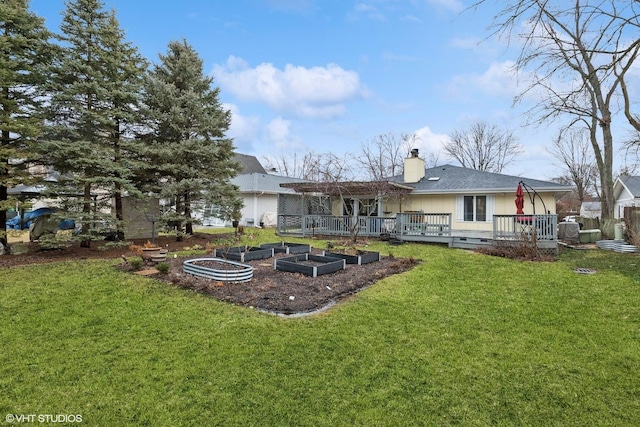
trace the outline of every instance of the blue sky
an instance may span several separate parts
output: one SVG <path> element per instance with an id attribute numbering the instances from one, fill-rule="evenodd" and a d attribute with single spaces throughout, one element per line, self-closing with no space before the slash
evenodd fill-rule
<path id="1" fill-rule="evenodd" d="M 441 153 L 441 145 L 454 130 L 462 130 L 481 120 L 515 132 L 526 152 L 503 172 L 538 179 L 549 179 L 561 173 L 546 150 L 559 125 L 551 124 L 542 128 L 524 127 L 526 104 L 512 109 L 512 98 L 519 92 L 518 81 L 509 67 L 517 54 L 495 40 L 481 42 L 488 34 L 487 28 L 497 11 L 494 1 L 478 11 L 464 11 L 473 1 L 461 0 L 166 0 L 103 0 L 107 7 L 115 9 L 122 28 L 144 56 L 154 63 L 172 40 L 186 39 L 204 60 L 205 72 L 212 74 L 221 91 L 221 100 L 234 114 L 229 136 L 233 137 L 238 152 L 255 155 L 262 161 L 265 156 L 279 156 L 312 151 L 356 156 L 362 144 L 381 134 L 394 133 L 416 133 L 421 156 L 439 155 L 439 164 L 456 163 Z M 48 27 L 57 32 L 64 5 L 63 0 L 31 0 L 31 10 L 45 19 Z"/>

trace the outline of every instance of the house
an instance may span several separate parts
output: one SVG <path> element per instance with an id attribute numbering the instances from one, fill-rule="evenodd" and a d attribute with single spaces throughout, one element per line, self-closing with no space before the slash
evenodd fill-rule
<path id="1" fill-rule="evenodd" d="M 239 187 L 244 206 L 241 211 L 241 217 L 240 224 L 247 226 L 276 227 L 278 205 L 278 196 L 281 194 L 294 194 L 294 190 L 281 187 L 279 184 L 301 182 L 305 182 L 305 180 L 257 172 L 239 175 L 231 179 L 231 182 Z"/>
<path id="2" fill-rule="evenodd" d="M 516 237 L 523 231 L 530 233 L 535 230 L 539 239 L 557 240 L 556 200 L 572 187 L 551 182 L 482 171 L 451 165 L 445 165 L 427 169 L 423 160 L 415 149 L 405 161 L 403 174 L 384 182 L 358 183 L 324 183 L 282 184 L 306 195 L 308 206 L 292 207 L 283 202 L 279 211 L 279 232 L 283 234 L 308 233 L 318 233 L 343 234 L 356 228 L 360 235 L 378 236 L 391 229 L 396 236 L 404 240 L 445 242 L 451 244 L 459 237 L 464 243 L 474 239 L 474 244 L 490 238 L 507 236 Z M 524 214 L 517 215 L 515 203 L 516 194 L 519 184 L 523 190 Z M 321 209 L 314 209 L 312 201 L 318 199 L 319 195 L 325 195 L 325 201 L 314 203 Z M 313 218 L 294 218 L 303 212 L 314 214 Z"/>
<path id="3" fill-rule="evenodd" d="M 582 218 L 601 218 L 601 202 L 597 201 L 590 201 L 588 202 L 582 202 L 579 215 Z"/>
<path id="4" fill-rule="evenodd" d="M 614 218 L 619 219 L 624 218 L 624 207 L 640 207 L 640 176 L 632 176 L 624 175 L 615 180 L 613 189 L 613 193 L 615 201 L 614 208 Z"/>
<path id="5" fill-rule="evenodd" d="M 301 179 L 269 174 L 255 156 L 243 154 L 235 154 L 233 159 L 241 165 L 241 169 L 238 175 L 229 181 L 238 187 L 243 203 L 239 225 L 250 226 L 275 227 L 277 218 L 278 194 L 294 194 L 293 190 L 281 187 L 279 184 L 295 182 L 305 182 Z M 231 226 L 231 222 L 218 218 L 216 206 L 207 206 L 200 218 L 204 226 Z"/>

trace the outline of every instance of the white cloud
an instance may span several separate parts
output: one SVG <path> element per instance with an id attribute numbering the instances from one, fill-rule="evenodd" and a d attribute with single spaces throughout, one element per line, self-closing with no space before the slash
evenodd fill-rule
<path id="1" fill-rule="evenodd" d="M 253 116 L 245 116 L 241 115 L 237 106 L 233 104 L 224 104 L 223 107 L 231 112 L 232 118 L 228 133 L 228 136 L 234 139 L 234 144 L 236 148 L 246 151 L 256 139 L 260 124 L 260 118 Z"/>
<path id="2" fill-rule="evenodd" d="M 493 62 L 483 74 L 463 74 L 454 76 L 451 80 L 448 86 L 448 91 L 451 95 L 462 98 L 473 98 L 475 94 L 481 93 L 493 97 L 508 97 L 512 98 L 519 93 L 518 77 L 514 67 L 514 61 L 506 61 L 498 63 Z"/>
<path id="3" fill-rule="evenodd" d="M 268 125 L 266 129 L 269 139 L 275 143 L 279 146 L 285 145 L 289 142 L 290 138 L 290 130 L 291 122 L 287 120 L 280 118 L 276 118 L 271 121 Z"/>
<path id="4" fill-rule="evenodd" d="M 427 126 L 426 126 L 415 131 L 414 134 L 417 138 L 416 148 L 420 150 L 422 156 L 427 156 L 441 154 L 444 146 L 450 139 L 448 135 L 435 133 Z"/>
<path id="5" fill-rule="evenodd" d="M 282 152 L 292 150 L 306 150 L 307 148 L 292 131 L 292 122 L 281 117 L 277 117 L 270 121 L 264 130 L 264 139 L 268 146 L 272 148 L 268 154 L 274 154 L 274 152 Z"/>
<path id="6" fill-rule="evenodd" d="M 359 99 L 366 95 L 366 90 L 360 83 L 359 75 L 354 71 L 345 70 L 336 64 L 330 64 L 325 67 L 315 67 L 309 68 L 287 64 L 284 69 L 279 69 L 270 63 L 263 63 L 252 69 L 242 58 L 230 56 L 225 65 L 215 65 L 213 72 L 217 82 L 226 90 L 243 101 L 263 103 L 275 111 L 302 117 L 319 118 L 330 118 L 342 115 L 346 110 L 345 103 Z"/>

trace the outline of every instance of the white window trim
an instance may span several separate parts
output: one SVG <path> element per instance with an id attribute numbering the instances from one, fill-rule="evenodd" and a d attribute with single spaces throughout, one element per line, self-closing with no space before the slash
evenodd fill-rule
<path id="1" fill-rule="evenodd" d="M 456 195 L 456 222 L 469 223 L 492 223 L 495 212 L 495 196 L 491 194 L 465 194 L 461 195 Z M 476 197 L 478 196 L 486 196 L 486 221 L 475 221 Z M 464 221 L 464 196 L 474 196 L 474 221 Z"/>

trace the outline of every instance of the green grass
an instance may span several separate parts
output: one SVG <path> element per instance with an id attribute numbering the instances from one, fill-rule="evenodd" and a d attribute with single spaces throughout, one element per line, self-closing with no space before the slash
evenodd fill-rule
<path id="1" fill-rule="evenodd" d="M 370 248 L 397 256 L 419 258 L 423 262 L 413 271 L 386 279 L 317 317 L 284 319 L 233 306 L 152 280 L 119 272 L 106 260 L 12 268 L 0 275 L 0 414 L 82 414 L 84 425 L 250 425 L 340 426 L 437 425 L 634 426 L 640 424 L 640 275 L 638 255 L 600 251 L 567 251 L 554 263 L 520 262 L 431 245 L 407 244 L 395 247 L 376 242 Z M 262 229 L 248 244 L 282 240 Z M 577 267 L 595 268 L 596 275 L 579 275 L 572 271 Z M 327 242 L 319 239 L 313 245 L 320 248 Z"/>

